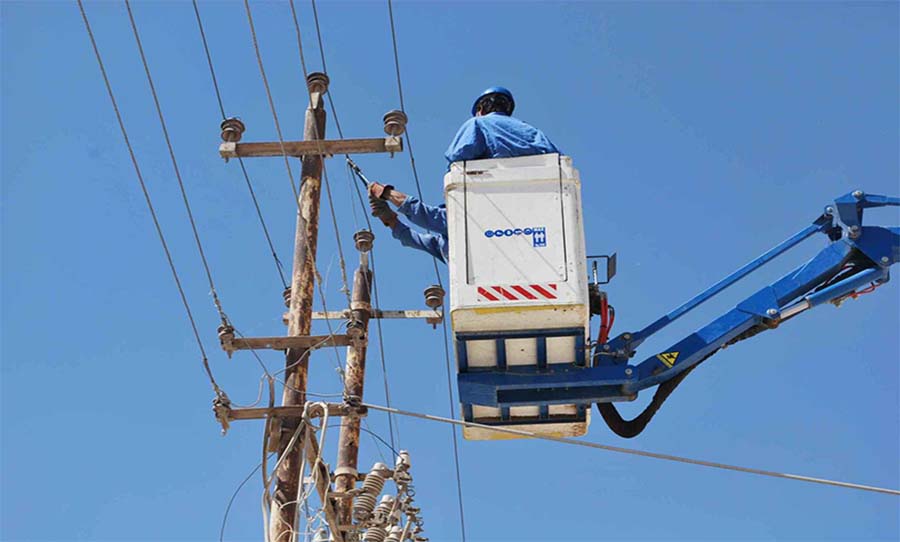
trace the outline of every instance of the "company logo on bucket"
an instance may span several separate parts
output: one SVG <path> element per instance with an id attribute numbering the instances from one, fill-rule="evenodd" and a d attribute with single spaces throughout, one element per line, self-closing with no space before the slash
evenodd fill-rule
<path id="1" fill-rule="evenodd" d="M 521 235 L 532 236 L 533 247 L 545 247 L 547 243 L 546 236 L 546 227 L 540 227 L 515 228 L 501 229 L 491 229 L 485 230 L 484 234 L 486 238 L 503 237 L 513 237 Z"/>

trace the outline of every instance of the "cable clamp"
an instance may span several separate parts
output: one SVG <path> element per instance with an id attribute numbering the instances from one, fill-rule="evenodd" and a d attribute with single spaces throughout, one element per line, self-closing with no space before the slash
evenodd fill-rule
<path id="1" fill-rule="evenodd" d="M 227 432 L 230 426 L 231 402 L 227 395 L 220 389 L 216 389 L 216 397 L 213 401 L 213 409 L 216 419 L 222 427 L 222 435 L 224 436 Z"/>

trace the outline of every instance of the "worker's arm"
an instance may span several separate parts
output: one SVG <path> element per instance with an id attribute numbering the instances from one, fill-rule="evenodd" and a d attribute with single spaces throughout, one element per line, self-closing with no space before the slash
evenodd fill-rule
<path id="1" fill-rule="evenodd" d="M 373 215 L 383 214 L 384 210 L 376 211 L 377 200 L 387 201 L 397 207 L 397 211 L 407 217 L 413 224 L 443 236 L 447 237 L 447 226 L 446 209 L 445 205 L 433 206 L 423 203 L 417 198 L 403 193 L 397 190 L 391 185 L 384 185 L 373 181 L 369 186 L 370 197 L 375 198 L 369 202 L 373 207 Z"/>
<path id="2" fill-rule="evenodd" d="M 446 152 L 445 156 L 449 163 L 466 160 L 472 160 L 484 158 L 488 156 L 488 148 L 484 133 L 481 128 L 477 116 L 465 122 L 460 128 Z"/>
<path id="3" fill-rule="evenodd" d="M 412 230 L 400 221 L 397 221 L 391 228 L 393 237 L 398 240 L 405 246 L 424 251 L 446 264 L 447 262 L 447 248 L 445 239 L 437 235 L 416 232 Z"/>
<path id="4" fill-rule="evenodd" d="M 447 238 L 447 222 L 446 209 L 445 205 L 433 206 L 424 203 L 412 196 L 403 195 L 402 203 L 398 206 L 397 211 L 407 217 L 412 223 Z"/>

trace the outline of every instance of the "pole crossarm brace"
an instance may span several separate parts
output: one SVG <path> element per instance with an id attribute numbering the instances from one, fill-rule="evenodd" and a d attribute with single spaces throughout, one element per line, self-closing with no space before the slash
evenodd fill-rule
<path id="1" fill-rule="evenodd" d="M 378 319 L 424 319 L 429 323 L 440 323 L 443 318 L 443 312 L 440 310 L 388 310 L 372 309 L 370 317 Z M 315 311 L 311 314 L 313 319 L 325 319 L 334 320 L 349 319 L 351 315 L 351 311 L 347 310 L 341 311 Z"/>
<path id="2" fill-rule="evenodd" d="M 219 147 L 219 155 L 227 161 L 231 158 L 266 157 L 287 156 L 296 157 L 317 156 L 328 157 L 338 154 L 388 153 L 392 154 L 403 151 L 403 142 L 401 137 L 405 130 L 408 119 L 402 111 L 392 110 L 385 114 L 383 119 L 386 138 L 375 138 L 327 140 L 319 139 L 321 132 L 316 132 L 302 141 L 240 143 L 245 127 L 244 123 L 236 118 L 225 119 L 221 125 L 223 142 Z"/>
<path id="3" fill-rule="evenodd" d="M 277 407 L 239 408 L 226 408 L 222 414 L 230 421 L 272 418 L 276 417 L 283 418 L 303 418 L 305 406 L 279 406 Z M 363 417 L 367 415 L 368 409 L 364 407 L 356 407 L 343 403 L 327 403 L 327 417 L 343 417 L 354 416 Z M 308 415 L 311 418 L 323 417 L 325 410 L 317 405 L 313 405 L 309 410 Z"/>
<path id="4" fill-rule="evenodd" d="M 403 142 L 401 137 L 389 136 L 384 138 L 347 139 L 335 140 L 319 140 L 285 141 L 283 147 L 280 142 L 266 142 L 248 143 L 226 142 L 219 145 L 219 155 L 226 160 L 233 158 L 291 156 L 300 157 L 310 155 L 317 155 L 329 157 L 338 154 L 391 153 L 403 152 Z"/>
<path id="5" fill-rule="evenodd" d="M 300 349 L 314 349 L 335 346 L 348 346 L 351 342 L 348 336 L 343 334 L 312 336 L 261 337 L 257 338 L 241 338 L 235 337 L 231 334 L 220 334 L 220 340 L 222 348 L 230 357 L 233 352 L 240 350 L 260 350 L 264 349 L 285 350 L 293 348 Z"/>

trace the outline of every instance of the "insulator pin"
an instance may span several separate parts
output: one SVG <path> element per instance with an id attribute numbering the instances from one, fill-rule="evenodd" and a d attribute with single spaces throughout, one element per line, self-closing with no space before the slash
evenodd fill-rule
<path id="1" fill-rule="evenodd" d="M 384 130 L 386 134 L 396 137 L 405 133 L 408 121 L 408 117 L 405 113 L 399 110 L 392 110 L 385 114 L 383 118 L 384 124 Z"/>
<path id="2" fill-rule="evenodd" d="M 243 122 L 235 117 L 224 119 L 220 126 L 221 130 L 221 137 L 223 141 L 236 143 L 240 141 L 245 130 L 245 126 Z"/>

